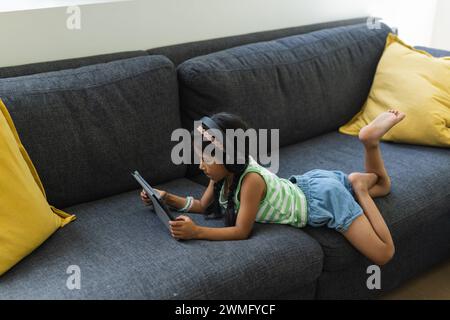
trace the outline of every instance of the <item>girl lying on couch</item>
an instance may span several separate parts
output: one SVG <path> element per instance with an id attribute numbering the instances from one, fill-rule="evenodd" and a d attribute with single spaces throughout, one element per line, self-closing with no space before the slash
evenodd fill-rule
<path id="1" fill-rule="evenodd" d="M 256 162 L 248 153 L 248 148 L 245 148 L 245 164 L 224 164 L 213 157 L 208 157 L 204 151 L 209 144 L 214 142 L 210 135 L 204 135 L 205 131 L 210 129 L 204 122 L 199 130 L 207 141 L 196 151 L 200 158 L 200 168 L 210 180 L 209 184 L 201 199 L 183 198 L 159 189 L 161 197 L 168 205 L 184 212 L 200 213 L 204 214 L 210 211 L 219 216 L 223 216 L 226 226 L 221 228 L 206 227 L 197 225 L 186 215 L 179 216 L 176 221 L 170 221 L 172 236 L 178 239 L 243 240 L 250 236 L 254 222 L 287 224 L 300 228 L 309 225 L 314 227 L 327 226 L 340 232 L 361 253 L 378 265 L 384 265 L 393 257 L 395 249 L 390 232 L 373 198 L 385 196 L 390 192 L 390 180 L 383 162 L 379 146 L 381 137 L 404 118 L 405 114 L 395 110 L 390 110 L 381 114 L 368 125 L 360 130 L 359 139 L 364 146 L 365 172 L 353 172 L 348 175 L 341 171 L 315 169 L 299 175 L 293 175 L 288 179 L 280 178 Z M 225 129 L 240 129 L 247 130 L 247 125 L 236 116 L 228 113 L 219 113 L 208 119 L 225 134 Z M 147 204 L 150 200 L 143 190 L 140 197 Z"/>

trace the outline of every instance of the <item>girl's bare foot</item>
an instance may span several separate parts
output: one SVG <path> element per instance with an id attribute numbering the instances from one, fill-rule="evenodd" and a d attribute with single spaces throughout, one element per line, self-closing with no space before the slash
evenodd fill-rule
<path id="1" fill-rule="evenodd" d="M 384 112 L 379 115 L 370 123 L 361 129 L 359 133 L 359 140 L 367 146 L 378 146 L 379 142 L 383 135 L 387 133 L 392 127 L 404 119 L 406 115 L 398 110 L 391 109 L 386 112 Z"/>

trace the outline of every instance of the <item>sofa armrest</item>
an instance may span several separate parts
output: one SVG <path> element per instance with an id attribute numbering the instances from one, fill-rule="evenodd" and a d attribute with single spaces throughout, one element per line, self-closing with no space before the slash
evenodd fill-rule
<path id="1" fill-rule="evenodd" d="M 425 51 L 431 54 L 436 57 L 441 57 L 450 56 L 450 51 L 446 51 L 441 49 L 429 48 L 427 47 L 417 46 L 414 48 Z"/>

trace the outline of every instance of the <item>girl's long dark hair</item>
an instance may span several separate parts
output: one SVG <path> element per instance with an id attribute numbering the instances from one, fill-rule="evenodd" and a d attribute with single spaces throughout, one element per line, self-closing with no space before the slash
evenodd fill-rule
<path id="1" fill-rule="evenodd" d="M 239 164 L 237 160 L 238 154 L 236 140 L 234 143 L 234 160 L 232 165 L 224 163 L 227 170 L 234 173 L 233 180 L 231 184 L 227 199 L 227 207 L 223 215 L 222 212 L 219 201 L 220 191 L 226 179 L 219 181 L 214 184 L 214 199 L 211 205 L 207 209 L 206 213 L 211 217 L 224 218 L 225 226 L 234 226 L 236 223 L 237 213 L 235 210 L 234 198 L 236 189 L 241 176 L 247 167 L 249 159 L 249 148 L 247 138 L 244 144 L 244 154 L 245 164 Z M 221 112 L 210 117 L 222 130 L 222 131 L 225 138 L 226 129 L 241 129 L 245 132 L 248 128 L 248 125 L 239 117 L 231 113 Z M 207 141 L 202 144 L 202 152 L 209 143 L 211 142 Z M 224 139 L 224 146 L 226 150 L 226 139 Z M 224 159 L 227 157 L 224 153 Z M 209 128 L 205 127 L 203 128 L 207 129 Z"/>

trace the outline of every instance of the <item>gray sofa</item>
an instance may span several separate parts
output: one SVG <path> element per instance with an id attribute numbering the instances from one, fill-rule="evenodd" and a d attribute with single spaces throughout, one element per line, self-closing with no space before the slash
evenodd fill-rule
<path id="1" fill-rule="evenodd" d="M 288 226 L 256 224 L 251 237 L 243 241 L 174 241 L 156 218 L 139 200 L 137 185 L 129 173 L 136 169 L 159 188 L 181 195 L 201 196 L 206 181 L 194 166 L 172 164 L 170 134 L 175 128 L 192 126 L 193 120 L 218 111 L 229 111 L 239 114 L 255 128 L 280 128 L 280 176 L 285 177 L 315 168 L 338 169 L 347 172 L 363 170 L 363 150 L 357 138 L 338 133 L 337 128 L 348 121 L 361 107 L 367 97 L 389 28 L 368 29 L 363 18 L 197 42 L 143 51 L 130 52 L 4 68 L 0 68 L 0 97 L 7 105 L 21 138 L 41 177 L 50 203 L 76 215 L 78 219 L 53 235 L 40 247 L 0 278 L 0 299 L 9 299 L 361 299 L 374 298 L 397 287 L 404 282 L 450 256 L 450 151 L 446 149 L 382 142 L 382 152 L 393 183 L 391 195 L 376 199 L 396 242 L 396 254 L 393 260 L 381 269 L 381 290 L 369 290 L 366 285 L 368 261 L 338 233 L 324 228 L 296 229 Z M 80 266 L 81 273 L 81 290 L 68 290 L 66 269 L 72 265 Z M 206 220 L 200 215 L 190 214 L 201 225 L 222 226 L 221 220 Z M 425 48 L 435 55 L 449 53 Z"/>

